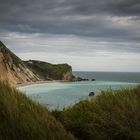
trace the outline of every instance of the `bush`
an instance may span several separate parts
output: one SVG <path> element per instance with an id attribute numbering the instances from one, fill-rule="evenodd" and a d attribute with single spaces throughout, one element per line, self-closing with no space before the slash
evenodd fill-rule
<path id="1" fill-rule="evenodd" d="M 102 91 L 102 94 L 93 99 L 84 101 L 82 101 L 74 106 L 68 108 L 61 111 L 56 110 L 51 113 L 56 117 L 56 119 L 60 121 L 68 131 L 70 131 L 81 140 L 140 140 L 140 86 L 133 89 L 124 89 L 116 91 Z"/>

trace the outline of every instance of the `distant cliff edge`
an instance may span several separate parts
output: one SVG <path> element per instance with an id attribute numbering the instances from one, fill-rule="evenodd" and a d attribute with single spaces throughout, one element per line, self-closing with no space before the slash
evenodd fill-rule
<path id="1" fill-rule="evenodd" d="M 34 60 L 30 60 L 28 61 L 24 61 L 24 62 L 28 68 L 29 68 L 34 72 L 32 73 L 37 74 L 40 79 L 47 80 L 63 80 L 72 81 L 73 78 L 72 73 L 72 67 L 70 65 L 66 64 L 51 64 L 46 62 Z"/>
<path id="2" fill-rule="evenodd" d="M 0 41 L 0 80 L 8 81 L 9 83 L 14 85 L 29 82 L 33 82 L 43 80 L 63 80 L 72 81 L 73 78 L 72 73 L 72 68 L 70 65 L 66 64 L 56 64 L 56 65 L 45 62 L 35 60 L 23 61 L 12 52 Z"/>

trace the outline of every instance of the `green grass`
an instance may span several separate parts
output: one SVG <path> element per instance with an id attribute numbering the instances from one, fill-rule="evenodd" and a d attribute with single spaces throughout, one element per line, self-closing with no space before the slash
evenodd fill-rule
<path id="1" fill-rule="evenodd" d="M 57 80 L 63 80 L 63 74 L 64 74 L 69 71 L 72 71 L 72 69 L 70 65 L 66 64 L 51 64 L 46 62 L 31 60 L 29 61 L 25 61 L 25 63 L 34 73 L 39 75 L 42 78 L 46 80 L 50 79 Z"/>
<path id="2" fill-rule="evenodd" d="M 82 101 L 74 106 L 68 108 L 61 111 L 56 110 L 51 113 L 56 117 L 57 121 L 58 120 L 63 124 L 66 129 L 72 133 L 81 140 L 140 140 L 140 86 L 137 87 L 133 89 L 124 89 L 116 91 L 103 91 L 102 94 L 94 98 L 94 99 Z"/>
<path id="3" fill-rule="evenodd" d="M 70 133 L 66 132 L 62 125 L 58 122 L 56 120 L 50 113 L 46 108 L 35 102 L 34 102 L 23 94 L 15 89 L 11 87 L 7 84 L 2 82 L 0 82 L 0 140 L 75 140 L 74 138 Z"/>

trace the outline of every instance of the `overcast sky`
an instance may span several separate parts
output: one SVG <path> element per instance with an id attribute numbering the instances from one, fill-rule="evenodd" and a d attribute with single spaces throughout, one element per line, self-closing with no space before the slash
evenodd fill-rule
<path id="1" fill-rule="evenodd" d="M 20 57 L 25 60 L 32 59 L 36 59 L 45 61 L 53 63 L 68 63 L 73 66 L 73 70 L 92 71 L 135 71 L 140 72 L 140 0 L 21 0 L 0 0 L 0 40 L 4 42 L 8 48 L 9 48 Z"/>

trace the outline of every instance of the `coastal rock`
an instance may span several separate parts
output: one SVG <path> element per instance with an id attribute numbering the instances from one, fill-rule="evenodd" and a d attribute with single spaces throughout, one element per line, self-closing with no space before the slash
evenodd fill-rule
<path id="1" fill-rule="evenodd" d="M 94 96 L 96 94 L 94 92 L 90 92 L 89 95 L 90 96 Z"/>
<path id="2" fill-rule="evenodd" d="M 96 81 L 96 79 L 91 79 L 91 81 Z"/>
<path id="3" fill-rule="evenodd" d="M 89 79 L 79 77 L 75 77 L 74 76 L 73 81 L 89 81 Z"/>
<path id="4" fill-rule="evenodd" d="M 73 79 L 72 70 L 68 71 L 67 72 L 63 74 L 63 80 L 70 81 L 74 80 Z"/>

